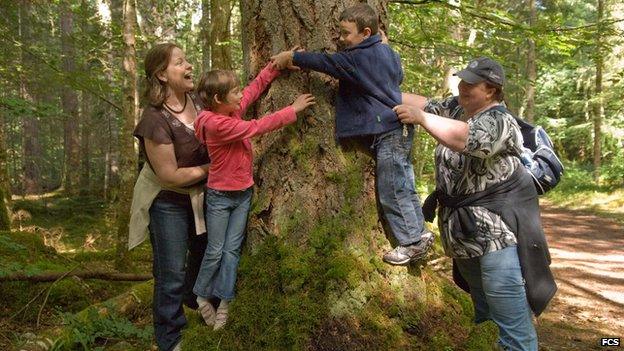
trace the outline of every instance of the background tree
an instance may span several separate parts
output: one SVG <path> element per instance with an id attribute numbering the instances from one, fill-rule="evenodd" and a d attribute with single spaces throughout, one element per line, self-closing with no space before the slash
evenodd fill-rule
<path id="1" fill-rule="evenodd" d="M 63 184 L 66 191 L 70 194 L 77 194 L 79 189 L 80 169 L 80 140 L 79 136 L 81 119 L 80 116 L 78 94 L 74 88 L 70 85 L 66 85 L 62 87 L 61 100 L 61 104 L 63 112 L 64 128 L 64 151 Z M 74 48 L 73 29 L 74 18 L 70 3 L 64 0 L 60 2 L 60 8 L 61 54 L 62 68 L 67 74 L 72 75 L 76 74 L 76 63 L 75 65 L 76 52 Z"/>
<path id="2" fill-rule="evenodd" d="M 127 251 L 129 214 L 132 197 L 132 193 L 137 173 L 137 160 L 132 136 L 138 113 L 138 90 L 136 43 L 135 39 L 136 13 L 133 0 L 124 0 L 123 9 L 123 30 L 124 52 L 123 67 L 124 75 L 122 111 L 123 122 L 120 133 L 126 137 L 120 138 L 120 188 L 117 206 L 117 248 L 116 265 L 117 269 L 123 269 L 128 265 L 127 258 Z"/>
<path id="3" fill-rule="evenodd" d="M 211 32 L 210 28 L 211 24 L 210 17 L 210 8 L 211 0 L 201 0 L 201 5 L 202 15 L 200 23 L 200 39 L 202 56 L 201 67 L 203 72 L 209 71 L 211 68 L 211 56 Z"/>
<path id="4" fill-rule="evenodd" d="M 9 176 L 7 170 L 7 157 L 5 137 L 5 127 L 4 109 L 0 107 L 0 230 L 10 230 L 11 222 L 11 216 L 10 203 L 11 197 Z"/>
<path id="5" fill-rule="evenodd" d="M 529 123 L 533 123 L 535 116 L 535 87 L 537 76 L 536 46 L 535 41 L 532 36 L 527 39 L 528 44 L 527 53 L 527 74 L 526 97 L 526 107 L 523 116 Z M 537 14 L 535 0 L 528 0 L 529 16 L 528 24 L 531 29 L 535 27 Z"/>
<path id="6" fill-rule="evenodd" d="M 211 66 L 212 67 L 220 69 L 232 69 L 232 64 L 230 27 L 233 4 L 232 0 L 210 0 L 210 44 Z"/>
<path id="7" fill-rule="evenodd" d="M 39 133 L 39 123 L 37 115 L 33 113 L 24 117 L 22 124 L 22 145 L 23 151 L 22 172 L 22 188 L 24 193 L 31 194 L 40 192 L 40 173 L 39 169 L 42 160 Z M 20 39 L 25 48 L 20 51 L 21 55 L 20 60 L 22 67 L 30 67 L 35 66 L 35 61 L 31 53 L 26 50 L 31 45 L 34 40 L 34 20 L 32 8 L 32 4 L 27 0 L 21 0 L 19 4 L 20 5 L 18 18 Z M 25 74 L 27 73 L 23 71 L 20 77 L 20 98 L 34 106 L 36 105 L 35 94 L 35 83 L 33 77 Z"/>
<path id="8" fill-rule="evenodd" d="M 603 39 L 605 32 L 605 26 L 604 22 L 605 12 L 605 0 L 597 0 L 597 17 L 598 29 L 596 32 L 596 49 L 594 53 L 595 71 L 595 94 L 593 108 L 593 127 L 594 133 L 593 152 L 594 180 L 599 181 L 600 170 L 602 154 L 602 125 L 604 116 L 603 95 L 603 79 L 604 57 L 605 53 Z"/>

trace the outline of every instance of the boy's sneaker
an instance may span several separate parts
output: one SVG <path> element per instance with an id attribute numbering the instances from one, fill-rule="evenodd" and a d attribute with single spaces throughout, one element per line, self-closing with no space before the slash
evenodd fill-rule
<path id="1" fill-rule="evenodd" d="M 426 229 L 422 234 L 421 239 L 417 243 L 406 246 L 398 246 L 384 254 L 383 259 L 387 263 L 395 265 L 403 265 L 408 263 L 413 260 L 419 260 L 426 256 L 434 241 L 434 234 Z"/>
<path id="2" fill-rule="evenodd" d="M 225 300 L 221 300 L 221 302 L 218 307 L 216 311 L 216 317 L 214 325 L 214 330 L 218 330 L 222 328 L 226 324 L 228 317 L 228 307 L 229 303 Z"/>
<path id="3" fill-rule="evenodd" d="M 211 326 L 215 324 L 216 312 L 211 302 L 204 298 L 198 296 L 197 299 L 198 306 L 199 306 L 197 310 L 200 314 L 208 326 Z"/>

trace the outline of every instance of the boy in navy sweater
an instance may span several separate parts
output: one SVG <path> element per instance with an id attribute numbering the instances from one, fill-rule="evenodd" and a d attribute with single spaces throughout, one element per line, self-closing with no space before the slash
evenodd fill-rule
<path id="1" fill-rule="evenodd" d="M 387 45 L 383 43 L 378 31 L 378 16 L 368 4 L 361 3 L 345 10 L 340 16 L 340 40 L 345 50 L 332 54 L 297 51 L 285 51 L 271 58 L 278 69 L 298 67 L 323 72 L 340 80 L 336 105 L 336 135 L 338 139 L 358 137 L 362 140 L 371 140 L 368 144 L 376 160 L 376 176 L 377 190 L 382 211 L 399 246 L 384 254 L 384 261 L 391 264 L 405 264 L 424 257 L 433 243 L 433 234 L 425 229 L 420 201 L 415 189 L 413 167 L 411 161 L 411 150 L 414 132 L 412 125 L 403 127 L 392 108 L 402 103 L 400 87 L 403 77 L 403 73 L 399 56 Z"/>

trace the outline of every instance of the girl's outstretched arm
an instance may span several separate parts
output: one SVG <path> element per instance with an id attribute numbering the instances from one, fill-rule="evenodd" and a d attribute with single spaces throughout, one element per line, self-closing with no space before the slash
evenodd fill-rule
<path id="1" fill-rule="evenodd" d="M 220 145 L 242 140 L 273 131 L 296 121 L 297 113 L 314 104 L 314 97 L 310 94 L 302 94 L 290 105 L 276 112 L 268 114 L 259 119 L 253 119 L 249 121 L 216 114 L 207 119 L 203 130 L 211 137 L 206 138 L 209 144 Z"/>
<path id="2" fill-rule="evenodd" d="M 273 68 L 273 65 L 269 62 L 260 72 L 252 82 L 251 82 L 244 88 L 242 93 L 243 95 L 240 105 L 240 114 L 244 115 L 249 105 L 253 104 L 266 89 L 276 77 L 280 75 L 280 71 Z"/>

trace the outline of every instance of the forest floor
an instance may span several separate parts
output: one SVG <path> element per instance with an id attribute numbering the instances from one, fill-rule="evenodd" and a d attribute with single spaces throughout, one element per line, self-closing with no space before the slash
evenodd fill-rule
<path id="1" fill-rule="evenodd" d="M 592 211 L 558 207 L 547 201 L 542 201 L 542 218 L 552 257 L 552 267 L 559 289 L 549 307 L 536 321 L 541 351 L 588 350 L 621 350 L 622 346 L 615 348 L 600 347 L 600 339 L 604 337 L 624 338 L 624 215 L 618 211 Z M 47 257 L 49 268 L 60 269 L 70 263 L 110 269 L 113 252 L 111 243 L 103 239 L 109 236 L 92 229 L 104 227 L 105 210 L 100 202 L 87 201 L 81 205 L 83 218 L 77 223 L 76 214 L 68 215 L 78 206 L 77 201 L 58 198 L 45 202 L 28 200 L 18 203 L 20 208 L 26 208 L 33 218 L 18 224 L 21 230 L 30 231 L 29 226 L 37 227 L 32 231 L 42 234 L 47 246 L 54 246 L 56 254 L 32 252 L 28 261 L 23 263 L 25 268 Z M 29 289 L 19 302 L 0 304 L 0 329 L 6 329 L 0 333 L 0 350 L 8 347 L 25 332 L 42 330 L 58 323 L 58 309 L 45 308 L 42 328 L 33 328 L 37 318 L 37 308 L 29 308 L 30 313 L 23 313 L 17 318 L 9 317 L 35 295 L 37 289 L 50 284 L 34 286 L 17 282 L 0 290 L 0 295 L 7 294 L 10 300 L 21 295 L 13 289 Z M 110 284 L 104 288 L 107 282 L 98 283 L 94 281 L 86 294 L 72 304 L 60 307 L 67 312 L 77 312 L 87 304 L 114 296 L 128 288 L 130 283 Z M 149 249 L 144 249 L 137 261 L 139 271 L 149 271 Z M 66 301 L 67 288 L 78 284 L 68 279 L 69 286 L 57 286 L 52 292 L 59 291 L 58 302 Z M 62 238 L 57 236 L 56 231 L 69 234 Z M 7 249 L 11 249 L 13 244 L 6 242 Z M 93 296 L 97 290 L 98 299 Z M 81 290 L 73 286 L 72 290 Z"/>
<path id="2" fill-rule="evenodd" d="M 624 226 L 620 220 L 599 216 L 590 212 L 555 207 L 550 204 L 542 204 L 542 219 L 552 258 L 552 268 L 559 290 L 545 312 L 537 320 L 537 328 L 541 346 L 539 350 L 602 350 L 609 349 L 600 345 L 600 339 L 604 337 L 616 337 L 624 341 L 624 276 Z"/>

